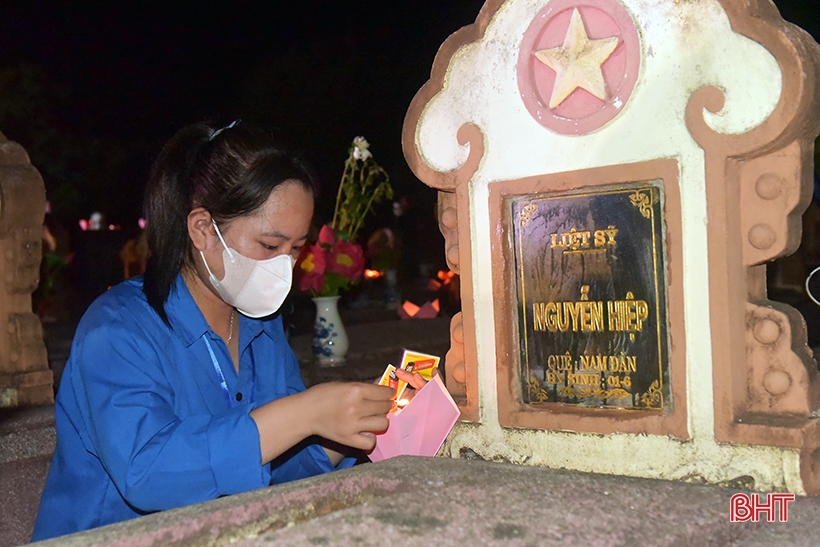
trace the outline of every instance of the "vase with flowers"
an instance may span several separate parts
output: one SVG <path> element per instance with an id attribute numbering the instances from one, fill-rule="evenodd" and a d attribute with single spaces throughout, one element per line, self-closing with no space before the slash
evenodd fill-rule
<path id="1" fill-rule="evenodd" d="M 365 258 L 362 246 L 357 243 L 357 238 L 366 218 L 373 210 L 374 205 L 385 199 L 392 199 L 393 191 L 387 173 L 374 160 L 367 141 L 362 137 L 356 137 L 350 146 L 338 190 L 332 222 L 323 226 L 315 243 L 304 248 L 297 262 L 296 273 L 300 290 L 310 291 L 317 309 L 312 347 L 313 352 L 320 366 L 335 366 L 344 364 L 348 345 L 347 335 L 338 310 L 339 293 L 357 284 L 363 275 Z"/>

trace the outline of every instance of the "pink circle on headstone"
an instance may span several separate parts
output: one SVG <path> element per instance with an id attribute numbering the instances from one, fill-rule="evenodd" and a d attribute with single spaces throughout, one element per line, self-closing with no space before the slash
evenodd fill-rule
<path id="1" fill-rule="evenodd" d="M 600 128 L 617 116 L 626 104 L 636 84 L 641 62 L 640 40 L 633 20 L 617 0 L 553 0 L 537 15 L 524 34 L 517 67 L 519 91 L 526 107 L 532 116 L 542 125 L 559 134 L 574 135 L 587 134 Z M 590 41 L 617 36 L 619 40 L 618 46 L 601 67 L 606 87 L 606 100 L 601 100 L 582 88 L 577 88 L 558 106 L 551 109 L 549 105 L 556 76 L 555 72 L 536 58 L 536 52 L 561 46 L 566 36 L 572 14 L 577 7 L 582 18 Z"/>

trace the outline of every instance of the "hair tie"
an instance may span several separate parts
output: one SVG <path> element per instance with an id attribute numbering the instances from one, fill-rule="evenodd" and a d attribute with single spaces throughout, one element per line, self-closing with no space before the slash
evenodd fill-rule
<path id="1" fill-rule="evenodd" d="M 209 141 L 213 141 L 218 135 L 227 129 L 231 129 L 237 125 L 241 122 L 241 119 L 237 119 L 235 120 L 229 124 L 217 130 L 210 136 Z"/>

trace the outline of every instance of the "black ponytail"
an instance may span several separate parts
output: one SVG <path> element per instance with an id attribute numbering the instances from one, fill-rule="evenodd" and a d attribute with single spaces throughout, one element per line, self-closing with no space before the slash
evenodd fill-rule
<path id="1" fill-rule="evenodd" d="M 144 279 L 143 289 L 149 304 L 168 325 L 168 319 L 164 307 L 178 275 L 184 268 L 192 266 L 193 248 L 188 232 L 187 215 L 196 207 L 204 207 L 218 223 L 253 213 L 264 205 L 273 190 L 285 181 L 296 181 L 315 196 L 315 184 L 312 171 L 302 159 L 279 146 L 270 134 L 244 124 L 220 131 L 206 124 L 194 124 L 179 131 L 163 148 L 152 166 L 146 191 L 144 205 L 149 253 Z"/>

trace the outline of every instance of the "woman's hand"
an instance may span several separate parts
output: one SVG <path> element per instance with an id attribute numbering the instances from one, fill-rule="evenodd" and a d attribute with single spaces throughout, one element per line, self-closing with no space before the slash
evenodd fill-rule
<path id="1" fill-rule="evenodd" d="M 250 415 L 255 421 L 260 434 L 262 464 L 267 463 L 308 437 L 316 435 L 340 444 L 368 451 L 375 447 L 375 433 L 386 430 L 389 424 L 386 414 L 392 409 L 395 391 L 389 387 L 360 383 L 327 383 L 314 386 L 303 392 L 275 400 L 251 411 Z M 337 464 L 342 455 L 338 456 L 333 462 Z"/>
<path id="2" fill-rule="evenodd" d="M 408 372 L 407 370 L 401 369 L 396 369 L 395 373 L 397 377 L 401 380 L 406 382 L 411 387 L 417 390 L 421 389 L 426 385 L 427 381 L 420 374 Z M 437 369 L 434 373 L 437 373 Z"/>
<path id="3" fill-rule="evenodd" d="M 310 399 L 310 406 L 306 408 L 306 417 L 312 425 L 310 433 L 347 446 L 368 451 L 374 447 L 376 440 L 374 432 L 381 432 L 387 430 L 389 423 L 386 415 L 392 408 L 395 391 L 388 387 L 362 383 L 327 383 L 313 386 L 304 393 Z"/>
<path id="4" fill-rule="evenodd" d="M 415 396 L 416 392 L 424 387 L 428 383 L 419 373 L 413 372 L 409 372 L 403 369 L 396 369 L 396 374 L 399 379 L 406 382 L 413 389 L 409 391 L 405 390 L 401 401 L 397 401 L 398 406 L 402 407 L 407 405 L 411 399 Z M 434 376 L 438 375 L 438 369 L 434 369 L 432 374 Z"/>

